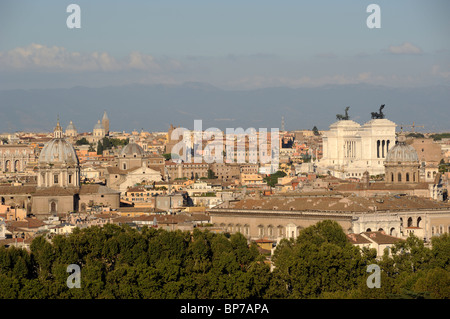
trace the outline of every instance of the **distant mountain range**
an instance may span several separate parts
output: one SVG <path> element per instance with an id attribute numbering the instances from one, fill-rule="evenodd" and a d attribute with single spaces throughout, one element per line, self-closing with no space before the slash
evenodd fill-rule
<path id="1" fill-rule="evenodd" d="M 370 120 L 370 113 L 378 110 L 381 103 L 386 105 L 383 111 L 387 118 L 400 125 L 416 125 L 416 131 L 429 132 L 450 131 L 450 88 L 443 86 L 416 88 L 393 88 L 361 84 L 357 85 L 332 85 L 314 88 L 296 88 L 278 87 L 248 90 L 223 90 L 204 83 L 187 83 L 180 85 L 133 85 L 95 88 L 77 87 L 66 89 L 0 90 L 0 132 L 31 131 L 51 131 L 55 125 L 58 114 L 65 129 L 71 119 L 79 132 L 91 131 L 106 109 L 110 120 L 110 130 L 115 131 L 130 131 L 134 130 L 157 131 L 166 131 L 171 123 L 175 125 L 192 129 L 195 119 L 203 119 L 203 130 L 209 127 L 228 128 L 272 128 L 281 126 L 281 118 L 285 117 L 285 126 L 286 130 L 311 129 L 316 126 L 321 130 L 326 130 L 336 119 L 336 114 L 343 114 L 346 106 L 350 106 L 349 114 L 352 119 L 361 124 Z"/>

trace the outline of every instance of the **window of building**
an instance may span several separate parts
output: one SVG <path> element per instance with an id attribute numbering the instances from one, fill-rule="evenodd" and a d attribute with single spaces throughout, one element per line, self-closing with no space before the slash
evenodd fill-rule
<path id="1" fill-rule="evenodd" d="M 54 177 L 54 184 L 58 184 L 59 183 L 58 180 L 59 180 L 59 176 L 55 174 Z"/>

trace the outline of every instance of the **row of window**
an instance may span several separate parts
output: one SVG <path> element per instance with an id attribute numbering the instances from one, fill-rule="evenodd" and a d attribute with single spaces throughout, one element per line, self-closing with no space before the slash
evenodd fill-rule
<path id="1" fill-rule="evenodd" d="M 432 226 L 431 229 L 431 236 L 444 234 L 445 232 L 450 233 L 450 226 L 449 224 L 446 228 L 444 225 L 440 225 L 438 226 Z"/>
<path id="2" fill-rule="evenodd" d="M 404 180 L 407 182 L 410 182 L 411 180 L 410 173 L 406 172 L 404 176 L 405 176 Z M 398 182 L 402 182 L 403 180 L 403 175 L 400 171 L 397 175 L 397 180 Z M 416 174 L 415 171 L 412 175 L 412 182 L 416 182 L 417 180 Z M 391 179 L 390 177 L 391 182 L 394 182 L 394 173 L 391 173 Z"/>
<path id="3" fill-rule="evenodd" d="M 53 177 L 53 183 L 55 184 L 59 184 L 59 175 L 57 174 L 56 173 Z M 69 174 L 68 177 L 68 183 L 71 184 L 72 184 L 73 179 L 73 175 L 71 174 Z"/>
<path id="4" fill-rule="evenodd" d="M 286 234 L 286 227 L 281 225 L 275 226 L 271 225 L 267 226 L 259 225 L 258 228 L 258 237 L 262 238 L 265 237 L 273 238 L 274 237 L 284 237 Z M 250 226 L 247 224 L 243 225 L 237 224 L 236 225 L 230 224 L 227 225 L 223 223 L 219 226 L 226 231 L 232 233 L 239 232 L 246 236 L 250 236 Z M 301 227 L 297 227 L 292 233 L 292 238 L 299 234 L 298 233 Z"/>

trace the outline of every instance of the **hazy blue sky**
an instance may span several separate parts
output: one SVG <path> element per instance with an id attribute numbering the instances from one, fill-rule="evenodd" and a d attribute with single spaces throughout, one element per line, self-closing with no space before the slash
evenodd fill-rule
<path id="1" fill-rule="evenodd" d="M 450 4 L 449 0 L 345 1 L 286 1 L 245 0 L 123 1 L 99 0 L 43 1 L 1 0 L 0 5 L 0 89 L 119 85 L 131 83 L 181 83 L 187 81 L 201 81 L 223 88 L 242 89 L 285 85 L 291 87 L 314 86 L 330 84 L 367 83 L 399 87 L 450 84 Z M 65 25 L 68 14 L 65 7 L 76 2 L 81 8 L 81 29 L 70 29 Z M 381 29 L 369 29 L 366 24 L 367 16 L 366 7 L 373 2 L 381 7 Z"/>

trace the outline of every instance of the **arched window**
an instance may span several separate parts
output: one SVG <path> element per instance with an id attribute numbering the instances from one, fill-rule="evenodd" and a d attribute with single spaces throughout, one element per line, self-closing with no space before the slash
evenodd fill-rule
<path id="1" fill-rule="evenodd" d="M 273 232 L 273 227 L 274 226 L 270 225 L 268 227 L 268 236 L 271 237 L 274 235 Z"/>
<path id="2" fill-rule="evenodd" d="M 367 227 L 366 232 L 371 232 L 371 230 L 372 229 L 368 228 Z"/>
<path id="3" fill-rule="evenodd" d="M 420 223 L 422 219 L 420 218 L 422 217 L 418 217 L 417 220 L 417 227 L 420 227 Z"/>
<path id="4" fill-rule="evenodd" d="M 391 236 L 395 236 L 396 234 L 395 228 L 391 228 L 390 230 L 390 234 Z"/>
<path id="5" fill-rule="evenodd" d="M 409 219 L 408 217 L 407 224 L 408 226 L 406 227 L 412 227 L 413 225 L 413 221 L 411 217 Z"/>
<path id="6" fill-rule="evenodd" d="M 406 173 L 406 182 L 409 182 L 410 180 L 410 178 L 409 173 Z"/>
<path id="7" fill-rule="evenodd" d="M 56 210 L 57 206 L 56 202 L 52 201 L 50 205 L 50 212 L 52 213 L 56 213 Z"/>
<path id="8" fill-rule="evenodd" d="M 16 160 L 14 163 L 14 172 L 18 172 L 19 170 L 19 160 Z"/>
<path id="9" fill-rule="evenodd" d="M 377 158 L 380 158 L 380 140 L 377 140 Z"/>
<path id="10" fill-rule="evenodd" d="M 403 220 L 404 219 L 400 218 L 400 226 L 403 226 Z"/>
<path id="11" fill-rule="evenodd" d="M 259 225 L 258 228 L 258 233 L 259 237 L 263 237 L 264 235 L 264 227 L 263 225 Z"/>
<path id="12" fill-rule="evenodd" d="M 391 182 L 394 182 L 394 175 L 395 174 L 391 173 Z"/>
<path id="13" fill-rule="evenodd" d="M 413 176 L 413 182 L 416 182 L 416 174 L 414 171 Z"/>
<path id="14" fill-rule="evenodd" d="M 400 173 L 398 173 L 398 182 L 401 182 L 402 180 L 402 174 Z"/>

